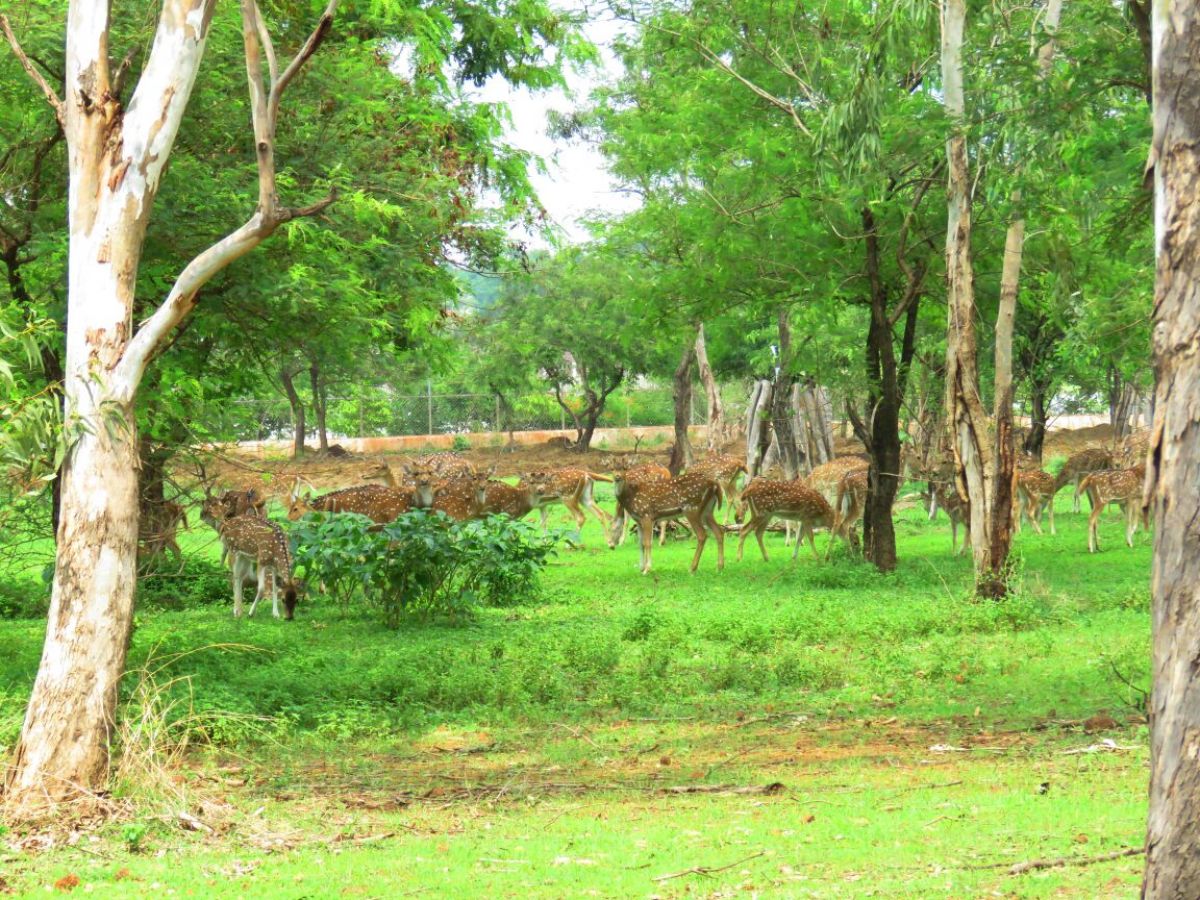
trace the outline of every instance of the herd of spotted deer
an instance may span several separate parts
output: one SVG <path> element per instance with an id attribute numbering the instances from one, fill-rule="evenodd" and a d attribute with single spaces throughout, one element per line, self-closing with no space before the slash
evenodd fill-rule
<path id="1" fill-rule="evenodd" d="M 660 464 L 634 464 L 615 470 L 611 476 L 573 467 L 530 472 L 514 486 L 492 478 L 493 472 L 478 472 L 469 461 L 451 452 L 417 458 L 399 477 L 383 462 L 361 476 L 362 483 L 319 495 L 298 476 L 291 492 L 288 519 L 295 520 L 310 512 L 360 514 L 384 524 L 412 508 L 430 509 L 462 521 L 501 513 L 519 519 L 538 509 L 545 529 L 548 507 L 561 502 L 581 530 L 588 510 L 603 524 L 611 548 L 623 543 L 630 519 L 639 533 L 641 572 L 650 571 L 654 529 L 658 526 L 661 544 L 669 521 L 684 518 L 698 541 L 689 570 L 696 571 L 709 535 L 717 542 L 717 571 L 723 570 L 725 526 L 717 521 L 716 511 L 724 504 L 726 524 L 733 510 L 739 533 L 737 557 L 741 561 L 745 539 L 753 532 L 765 561 L 769 557 L 762 537 L 774 518 L 785 521 L 790 543 L 793 523 L 797 528 L 793 560 L 805 538 L 817 556 L 813 530 L 826 528 L 832 536 L 857 547 L 855 524 L 861 519 L 868 490 L 869 462 L 864 455 L 841 456 L 815 467 L 806 479 L 789 481 L 755 477 L 739 488 L 746 466 L 738 457 L 711 453 L 676 477 Z M 1017 470 L 1015 523 L 1018 531 L 1024 518 L 1040 535 L 1042 514 L 1048 509 L 1051 533 L 1055 533 L 1053 499 L 1066 484 L 1074 484 L 1074 509 L 1078 513 L 1081 494 L 1090 499 L 1089 551 L 1098 552 L 1097 523 L 1103 508 L 1117 502 L 1126 514 L 1126 541 L 1131 547 L 1139 516 L 1144 465 L 1123 465 L 1145 452 L 1143 439 L 1134 437 L 1116 449 L 1088 448 L 1072 455 L 1056 477 L 1027 462 Z M 216 530 L 231 566 L 235 616 L 242 616 L 244 583 L 257 584 L 250 616 L 269 588 L 274 616 L 292 619 L 299 591 L 288 541 L 282 529 L 265 516 L 266 498 L 253 489 L 207 497 L 200 516 Z M 958 548 L 957 525 L 969 526 L 968 507 L 950 478 L 948 464 L 929 466 L 919 476 L 929 484 L 930 519 L 942 508 L 951 520 L 952 549 L 960 553 L 969 541 L 969 531 Z M 142 529 L 147 552 L 170 550 L 179 558 L 174 528 L 187 519 L 181 506 L 166 502 Z M 592 493 L 595 482 L 612 482 L 618 504 L 613 516 L 597 504 Z"/>

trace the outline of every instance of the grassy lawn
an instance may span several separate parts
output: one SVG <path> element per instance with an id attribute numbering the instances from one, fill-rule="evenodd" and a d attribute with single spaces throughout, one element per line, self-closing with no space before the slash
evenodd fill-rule
<path id="1" fill-rule="evenodd" d="M 301 604 L 294 622 L 232 620 L 211 532 L 196 524 L 185 539 L 186 577 L 155 579 L 147 588 L 131 647 L 131 690 L 146 669 L 190 715 L 191 752 L 154 793 L 126 784 L 120 794 L 139 799 L 129 815 L 44 852 L 26 835 L 9 834 L 0 862 L 3 886 L 38 895 L 65 875 L 110 896 L 489 896 L 1079 896 L 1131 896 L 1140 874 L 1140 857 L 1009 874 L 1012 864 L 1041 858 L 1090 857 L 1141 844 L 1145 812 L 1146 744 L 1138 688 L 1148 684 L 1150 536 L 1140 533 L 1128 550 L 1115 511 L 1101 522 L 1102 555 L 1087 554 L 1086 514 L 1071 515 L 1066 491 L 1059 500 L 1057 537 L 1023 532 L 1016 544 L 1020 588 L 1005 604 L 971 601 L 969 560 L 951 555 L 947 522 L 928 523 L 918 508 L 898 515 L 899 569 L 883 577 L 840 551 L 826 564 L 804 550 L 793 565 L 779 535 L 768 537 L 772 560 L 764 564 L 751 538 L 741 564 L 731 536 L 725 573 L 717 574 L 711 543 L 697 575 L 687 574 L 691 540 L 655 549 L 653 574 L 639 575 L 634 542 L 609 552 L 594 520 L 584 530 L 585 548 L 562 551 L 546 573 L 541 604 L 484 610 L 471 623 L 411 622 L 390 632 L 366 609 L 338 610 L 316 596 Z M 40 620 L 0 620 L 0 745 L 12 745 L 40 651 Z M 198 816 L 212 831 L 180 829 L 179 808 Z"/>

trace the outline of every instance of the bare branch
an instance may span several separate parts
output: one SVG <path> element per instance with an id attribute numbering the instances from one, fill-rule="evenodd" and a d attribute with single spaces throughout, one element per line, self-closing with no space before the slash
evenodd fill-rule
<path id="1" fill-rule="evenodd" d="M 12 30 L 7 15 L 0 14 L 0 26 L 3 30 L 16 56 L 24 69 L 41 90 L 55 112 L 56 117 L 60 125 L 65 125 L 65 116 L 63 103 L 41 73 L 32 63 L 25 53 Z"/>
<path id="2" fill-rule="evenodd" d="M 277 61 L 271 37 L 263 19 L 258 3 L 253 4 L 256 28 L 267 60 L 270 83 L 274 85 L 278 80 L 278 72 Z"/>
<path id="3" fill-rule="evenodd" d="M 113 83 L 112 92 L 113 96 L 119 98 L 123 90 L 124 84 L 132 65 L 133 60 L 137 53 L 138 49 L 136 45 L 130 48 L 119 64 L 113 79 Z"/>
<path id="4" fill-rule="evenodd" d="M 272 85 L 269 108 L 272 120 L 277 116 L 278 105 L 283 92 L 304 64 L 316 51 L 332 27 L 333 17 L 338 0 L 329 0 L 320 20 L 301 49 L 296 55 L 283 73 Z"/>

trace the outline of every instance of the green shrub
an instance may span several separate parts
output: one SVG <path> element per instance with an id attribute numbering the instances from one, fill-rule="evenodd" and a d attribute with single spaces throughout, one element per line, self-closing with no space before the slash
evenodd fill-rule
<path id="1" fill-rule="evenodd" d="M 230 577 L 228 570 L 214 560 L 196 555 L 185 556 L 182 568 L 166 565 L 139 577 L 137 589 L 137 603 L 139 609 L 188 609 L 229 602 L 231 596 Z"/>
<path id="2" fill-rule="evenodd" d="M 510 605 L 534 599 L 538 594 L 538 577 L 552 551 L 556 538 L 542 536 L 533 526 L 501 516 L 459 523 L 443 515 L 414 509 L 380 529 L 362 516 L 307 517 L 292 532 L 297 544 L 296 558 L 311 583 L 321 583 L 334 600 L 344 605 L 359 597 L 380 610 L 386 627 L 396 628 L 406 614 L 470 616 L 476 607 Z"/>
<path id="3" fill-rule="evenodd" d="M 44 618 L 49 610 L 50 588 L 48 584 L 40 584 L 30 580 L 0 580 L 0 619 L 31 619 Z"/>
<path id="4" fill-rule="evenodd" d="M 471 443 L 467 436 L 463 434 L 456 434 L 452 441 L 452 450 L 460 452 L 463 451 L 467 451 L 471 449 Z"/>

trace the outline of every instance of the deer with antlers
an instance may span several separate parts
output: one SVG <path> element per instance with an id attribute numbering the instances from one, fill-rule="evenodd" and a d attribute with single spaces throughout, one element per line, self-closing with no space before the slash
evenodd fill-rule
<path id="1" fill-rule="evenodd" d="M 690 473 L 665 481 L 630 481 L 624 472 L 613 477 L 619 506 L 637 524 L 641 550 L 641 570 L 644 575 L 651 569 L 654 524 L 681 516 L 686 518 L 697 540 L 697 546 L 689 571 L 696 572 L 709 533 L 716 539 L 718 550 L 717 570 L 722 571 L 724 564 L 724 531 L 713 513 L 720 503 L 720 487 L 707 475 Z M 610 540 L 610 546 L 614 546 L 615 532 Z M 613 528 L 625 529 L 615 522 Z"/>
<path id="2" fill-rule="evenodd" d="M 1108 504 L 1117 503 L 1126 515 L 1126 544 L 1133 548 L 1133 536 L 1136 532 L 1140 518 L 1143 526 L 1149 531 L 1148 515 L 1142 508 L 1142 494 L 1145 477 L 1145 465 L 1138 465 L 1130 468 L 1113 469 L 1090 473 L 1081 480 L 1080 489 L 1088 494 L 1092 508 L 1089 520 L 1089 552 L 1099 552 L 1098 537 L 1098 519 Z"/>
<path id="3" fill-rule="evenodd" d="M 265 591 L 269 579 L 272 602 L 272 615 L 277 618 L 281 616 L 280 595 L 282 590 L 282 616 L 288 620 L 292 620 L 299 595 L 299 588 L 294 578 L 292 557 L 287 539 L 280 527 L 266 519 L 251 515 L 236 515 L 234 505 L 219 497 L 210 498 L 202 506 L 201 518 L 217 530 L 224 549 L 232 564 L 232 586 L 235 618 L 241 618 L 243 607 L 242 587 L 249 581 L 257 580 L 257 590 L 248 614 L 252 617 Z"/>
<path id="4" fill-rule="evenodd" d="M 827 528 L 831 530 L 831 546 L 835 529 L 835 514 L 829 503 L 818 491 L 799 481 L 779 481 L 755 478 L 741 491 L 734 520 L 741 523 L 748 508 L 751 518 L 740 529 L 737 557 L 741 561 L 745 541 L 750 533 L 754 533 L 764 560 L 769 560 L 763 537 L 772 519 L 779 518 L 798 524 L 799 530 L 792 556 L 793 561 L 797 558 L 800 545 L 806 535 L 815 557 L 819 558 L 813 534 L 814 528 Z"/>

